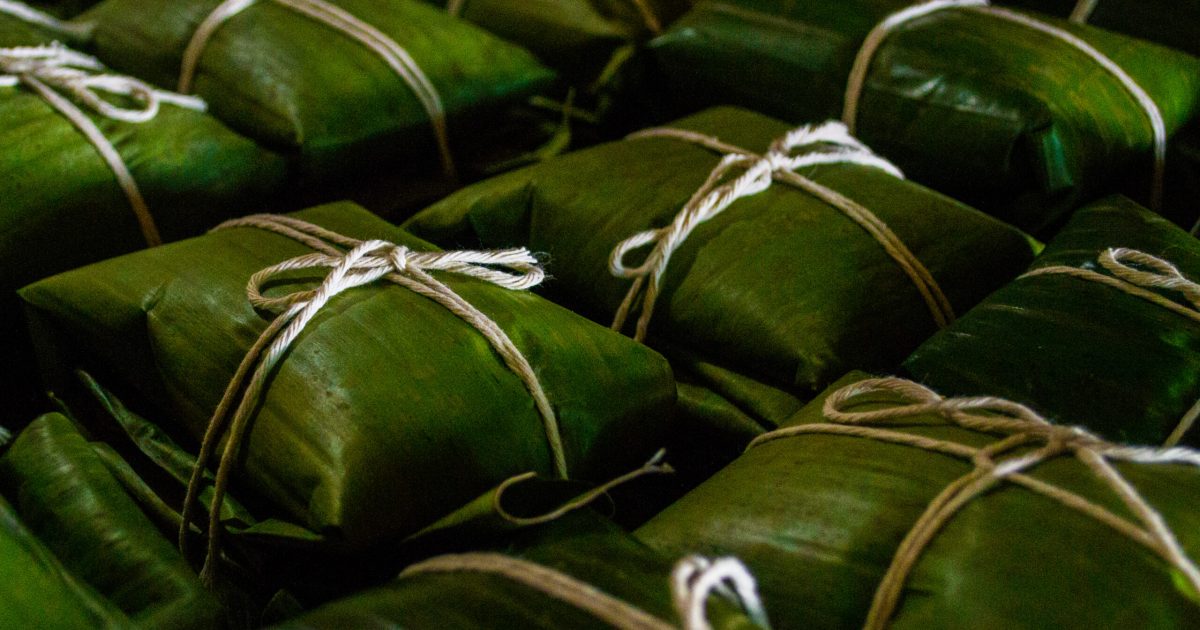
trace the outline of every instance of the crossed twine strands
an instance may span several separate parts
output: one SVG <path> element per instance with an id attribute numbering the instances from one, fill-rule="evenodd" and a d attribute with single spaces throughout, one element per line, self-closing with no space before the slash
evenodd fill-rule
<path id="1" fill-rule="evenodd" d="M 1200 452 L 1181 447 L 1157 448 L 1111 444 L 1079 427 L 1053 425 L 1026 406 L 997 397 L 946 398 L 914 382 L 892 377 L 863 380 L 834 392 L 824 403 L 824 417 L 831 422 L 789 426 L 757 437 L 749 448 L 782 439 L 817 434 L 866 438 L 915 448 L 971 461 L 973 469 L 950 484 L 934 498 L 900 544 L 874 596 L 864 627 L 870 630 L 884 629 L 900 604 L 907 578 L 934 537 L 963 507 L 1005 481 L 1019 485 L 1109 527 L 1152 552 L 1176 570 L 1200 592 L 1200 569 L 1186 554 L 1164 519 L 1114 467 L 1113 462 L 1200 466 Z M 1059 457 L 1074 457 L 1115 493 L 1136 519 L 1124 518 L 1074 492 L 1031 476 L 1029 472 L 1040 464 Z M 995 442 L 980 448 L 884 428 L 895 422 L 934 415 L 964 429 L 1001 436 Z M 872 411 L 852 411 L 866 397 L 886 406 Z M 884 404 L 878 400 L 881 395 L 893 400 Z"/>
<path id="2" fill-rule="evenodd" d="M 611 324 L 614 330 L 621 330 L 633 309 L 641 308 L 634 338 L 642 342 L 646 337 L 663 278 L 671 257 L 697 227 L 728 209 L 736 201 L 765 191 L 776 181 L 800 190 L 834 207 L 869 233 L 912 281 L 926 303 L 937 326 L 945 327 L 954 320 L 953 308 L 932 275 L 891 229 L 869 209 L 840 193 L 793 171 L 801 168 L 825 164 L 855 164 L 880 170 L 898 178 L 904 177 L 898 168 L 877 155 L 850 134 L 844 124 L 833 121 L 822 124 L 799 127 L 773 142 L 766 155 L 761 156 L 707 135 L 675 128 L 653 128 L 630 135 L 628 139 L 668 138 L 698 145 L 724 155 L 706 180 L 669 225 L 635 234 L 617 245 L 610 256 L 609 269 L 614 276 L 634 280 Z M 635 267 L 626 264 L 625 259 L 630 251 L 653 244 L 643 263 Z M 737 178 L 726 179 L 735 168 L 744 170 Z M 797 149 L 813 149 L 800 155 L 792 155 Z"/>
<path id="3" fill-rule="evenodd" d="M 524 249 L 473 251 L 418 252 L 383 240 L 356 240 L 298 219 L 276 215 L 254 215 L 222 223 L 213 231 L 241 227 L 258 228 L 288 237 L 315 251 L 262 269 L 251 277 L 246 290 L 250 303 L 256 308 L 280 312 L 251 346 L 231 380 L 208 425 L 190 481 L 182 512 L 179 545 L 186 555 L 188 530 L 203 481 L 203 471 L 228 424 L 229 438 L 220 457 L 209 514 L 208 549 L 201 575 L 211 584 L 217 570 L 222 529 L 220 511 L 240 445 L 270 373 L 310 321 L 335 296 L 350 289 L 385 280 L 433 300 L 480 332 L 531 394 L 544 427 L 556 474 L 565 479 L 569 474 L 556 414 L 531 365 L 499 325 L 430 274 L 434 270 L 469 277 L 511 290 L 526 290 L 539 284 L 545 276 L 534 256 Z M 274 298 L 262 295 L 262 286 L 285 272 L 308 269 L 330 269 L 318 287 Z"/>
<path id="4" fill-rule="evenodd" d="M 58 43 L 46 46 L 0 48 L 0 87 L 27 87 L 65 118 L 91 143 L 111 170 L 131 206 L 147 245 L 154 246 L 161 244 L 162 240 L 151 213 L 132 174 L 116 149 L 95 123 L 72 99 L 104 118 L 129 123 L 143 123 L 155 118 L 164 103 L 195 111 L 205 111 L 204 100 L 156 89 L 133 77 L 106 73 L 102 64 L 95 58 L 72 50 Z M 118 106 L 110 101 L 110 97 L 122 97 L 126 102 Z M 8 12 L 7 8 L 0 5 L 0 12 Z"/>
<path id="5" fill-rule="evenodd" d="M 442 171 L 447 179 L 453 181 L 457 179 L 457 172 L 450 148 L 444 106 L 436 88 L 410 54 L 392 38 L 343 9 L 322 0 L 268 0 L 273 3 L 330 28 L 361 44 L 383 60 L 404 82 L 412 91 L 429 117 L 437 144 Z M 199 62 L 211 38 L 229 20 L 253 5 L 258 4 L 260 0 L 224 0 L 197 27 L 183 54 L 178 91 L 185 94 L 191 91 Z"/>
<path id="6" fill-rule="evenodd" d="M 1072 33 L 1016 11 L 990 6 L 989 0 L 929 0 L 896 12 L 879 23 L 866 37 L 856 57 L 848 79 L 842 119 L 853 133 L 856 125 L 862 92 L 873 60 L 885 40 L 903 25 L 922 17 L 945 10 L 968 10 L 1017 24 L 1059 40 L 1089 57 L 1106 72 L 1116 79 L 1144 112 L 1152 129 L 1154 150 L 1153 176 L 1150 197 L 1150 207 L 1158 211 L 1162 205 L 1168 134 L 1160 108 L 1144 89 L 1117 63 L 1087 42 Z M 1081 0 L 1071 18 L 1079 23 L 1085 21 L 1098 0 Z"/>
<path id="7" fill-rule="evenodd" d="M 222 223 L 216 230 L 250 226 L 285 236 L 316 250 L 255 272 L 247 284 L 248 300 L 257 308 L 281 312 L 250 348 L 228 386 L 209 423 L 192 474 L 184 504 L 179 535 L 180 550 L 187 554 L 187 538 L 203 478 L 203 471 L 228 424 L 229 435 L 217 471 L 209 513 L 207 556 L 200 576 L 211 585 L 218 566 L 221 533 L 220 510 L 242 440 L 269 375 L 304 328 L 327 302 L 344 291 L 384 279 L 436 301 L 479 331 L 529 390 L 542 419 L 558 475 L 566 479 L 568 472 L 558 424 L 548 400 L 528 361 L 495 323 L 428 272 L 441 271 L 466 276 L 512 290 L 527 290 L 539 284 L 545 277 L 535 258 L 525 249 L 478 251 L 416 252 L 386 241 L 353 239 L 298 219 L 277 215 L 254 215 Z M 438 557 L 408 568 L 401 576 L 442 572 L 480 572 L 498 575 L 538 590 L 622 628 L 664 629 L 674 626 L 574 578 L 540 565 L 500 554 L 478 553 Z M 672 592 L 676 607 L 689 630 L 707 630 L 706 603 L 714 593 L 741 606 L 751 618 L 768 627 L 753 579 L 741 563 L 728 557 L 711 562 L 701 557 L 688 557 L 678 564 L 672 576 Z M 545 515 L 517 522 L 534 524 L 551 520 L 590 501 L 619 484 L 648 473 L 669 472 L 660 452 L 641 468 L 617 478 Z M 330 269 L 318 287 L 272 298 L 262 295 L 262 286 L 285 272 L 308 269 Z M 522 475 L 508 480 L 500 489 L 529 477 Z"/>
<path id="8" fill-rule="evenodd" d="M 400 574 L 401 579 L 425 574 L 470 572 L 495 575 L 523 585 L 584 611 L 613 627 L 625 630 L 671 630 L 680 626 L 661 619 L 572 576 L 532 562 L 497 553 L 469 553 L 440 556 L 411 566 Z M 673 569 L 670 582 L 673 603 L 685 630 L 711 630 L 706 611 L 708 600 L 715 595 L 729 602 L 745 613 L 750 620 L 761 628 L 770 628 L 753 576 L 739 560 L 729 557 L 712 560 L 696 555 L 681 559 Z"/>

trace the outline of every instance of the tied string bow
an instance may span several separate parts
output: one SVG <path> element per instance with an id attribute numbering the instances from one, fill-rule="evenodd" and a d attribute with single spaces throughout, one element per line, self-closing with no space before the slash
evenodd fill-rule
<path id="1" fill-rule="evenodd" d="M 1020 278 L 1027 278 L 1050 275 L 1063 275 L 1104 285 L 1154 304 L 1200 324 L 1200 285 L 1184 276 L 1174 264 L 1156 256 L 1131 248 L 1109 248 L 1098 256 L 1099 267 L 1112 275 L 1107 275 L 1093 269 L 1060 265 L 1047 266 L 1027 272 Z M 1200 399 L 1184 415 L 1176 427 L 1164 442 L 1164 446 L 1169 447 L 1177 445 L 1193 426 L 1200 415 Z M 1186 305 L 1165 296 L 1154 290 L 1175 291 L 1188 301 Z"/>
<path id="2" fill-rule="evenodd" d="M 256 308 L 281 311 L 251 346 L 232 378 L 208 425 L 191 477 L 183 508 L 179 539 L 180 550 L 187 552 L 187 535 L 202 484 L 204 469 L 228 424 L 228 437 L 218 465 L 209 513 L 207 556 L 201 574 L 211 584 L 219 560 L 221 528 L 220 510 L 243 437 L 272 371 L 306 326 L 332 298 L 348 290 L 384 280 L 413 291 L 440 304 L 480 332 L 530 392 L 543 423 L 557 476 L 566 478 L 568 473 L 556 415 L 530 364 L 503 330 L 493 321 L 429 273 L 435 270 L 470 277 L 510 290 L 526 290 L 539 284 L 545 276 L 536 259 L 525 249 L 476 251 L 417 252 L 386 241 L 353 239 L 298 219 L 276 215 L 255 215 L 222 223 L 215 230 L 250 226 L 286 236 L 316 250 L 258 271 L 251 276 L 247 288 L 248 299 Z M 328 268 L 329 272 L 317 287 L 278 297 L 265 297 L 261 287 L 287 271 Z"/>
<path id="3" fill-rule="evenodd" d="M 650 129 L 633 134 L 629 138 L 671 138 L 700 145 L 725 155 L 668 226 L 640 232 L 617 244 L 610 256 L 609 269 L 613 276 L 634 280 L 614 317 L 613 330 L 622 330 L 631 311 L 641 305 L 634 338 L 644 342 L 667 267 L 673 254 L 698 226 L 724 211 L 737 201 L 767 190 L 776 180 L 805 192 L 831 205 L 861 226 L 876 240 L 911 279 L 926 301 L 937 324 L 944 326 L 954 319 L 952 308 L 931 274 L 882 220 L 853 200 L 794 172 L 801 168 L 825 164 L 853 164 L 881 170 L 897 178 L 904 176 L 894 165 L 871 152 L 869 148 L 851 135 L 843 123 L 832 121 L 823 124 L 798 127 L 773 142 L 767 154 L 760 156 L 696 132 L 667 128 Z M 648 245 L 654 246 L 641 265 L 633 266 L 624 261 L 630 252 Z M 742 169 L 740 176 L 728 180 L 729 173 Z M 811 150 L 796 156 L 795 151 L 807 148 Z"/>
<path id="4" fill-rule="evenodd" d="M 26 86 L 64 117 L 91 143 L 112 171 L 130 204 L 148 246 L 160 245 L 162 240 L 149 209 L 129 169 L 115 148 L 99 128 L 72 100 L 77 101 L 101 116 L 126 123 L 143 123 L 156 117 L 163 102 L 196 111 L 205 111 L 205 102 L 200 99 L 155 89 L 135 78 L 105 73 L 103 65 L 94 58 L 56 43 L 46 46 L 0 48 L 0 87 Z M 122 97 L 125 102 L 118 104 L 111 101 L 111 97 Z"/>
<path id="5" fill-rule="evenodd" d="M 751 443 L 751 448 L 777 439 L 817 433 L 874 439 L 960 458 L 972 462 L 972 470 L 947 486 L 929 505 L 902 541 L 876 593 L 864 627 L 870 629 L 884 629 L 898 606 L 909 574 L 933 538 L 965 505 L 1005 481 L 1024 487 L 1110 527 L 1159 556 L 1196 589 L 1200 591 L 1200 569 L 1184 551 L 1164 519 L 1117 470 L 1112 462 L 1200 466 L 1200 452 L 1181 447 L 1163 448 L 1117 445 L 1106 441 L 1079 427 L 1054 425 L 1025 405 L 995 397 L 945 398 L 917 383 L 893 377 L 866 380 L 841 388 L 826 399 L 823 413 L 830 422 L 796 425 L 764 434 Z M 1046 461 L 1063 456 L 1075 457 L 1118 497 L 1135 519 L 1121 517 L 1079 494 L 1031 476 L 1027 471 Z M 933 415 L 965 429 L 1000 436 L 998 440 L 982 448 L 892 430 L 878 426 Z M 885 406 L 865 411 L 851 410 L 866 397 Z M 883 404 L 881 396 L 892 401 Z"/>

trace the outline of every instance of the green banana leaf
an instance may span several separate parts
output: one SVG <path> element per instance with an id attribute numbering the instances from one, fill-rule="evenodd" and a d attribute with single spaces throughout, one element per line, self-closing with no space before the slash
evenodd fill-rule
<path id="1" fill-rule="evenodd" d="M 348 628 L 591 628 L 605 625 L 590 614 L 532 588 L 495 575 L 476 573 L 434 573 L 403 576 L 388 584 L 326 605 L 276 627 L 289 629 Z M 674 626 L 678 621 L 670 596 L 671 558 L 654 552 L 592 512 L 572 513 L 552 523 L 522 531 L 489 549 L 555 569 L 636 607 Z M 728 603 L 714 598 L 709 605 L 709 620 L 714 628 L 724 629 L 757 627 Z"/>
<path id="2" fill-rule="evenodd" d="M 146 241 L 129 202 L 110 167 L 83 134 L 28 87 L 0 87 L 0 141 L 8 148 L 0 158 L 0 317 L 6 360 L 12 366 L 32 364 L 32 351 L 23 330 L 15 289 L 31 282 L 82 265 L 146 247 Z M 286 169 L 281 159 L 228 130 L 210 115 L 163 103 L 156 118 L 140 124 L 107 119 L 80 105 L 111 143 L 129 168 L 164 241 L 196 235 L 225 219 L 262 207 L 282 186 Z M 43 408 L 34 370 L 15 370 L 0 390 L 14 405 L 14 417 L 31 418 Z M 46 45 L 62 35 L 38 30 L 19 20 L 0 14 L 0 47 Z"/>
<path id="3" fill-rule="evenodd" d="M 845 435 L 806 434 L 762 443 L 634 533 L 638 539 L 667 554 L 685 549 L 704 554 L 733 554 L 742 559 L 758 579 L 761 595 L 776 628 L 861 628 L 874 594 L 902 540 L 938 493 L 973 468 L 969 461 L 904 445 Z M 909 575 L 890 628 L 1077 628 L 1123 626 L 1182 629 L 1200 623 L 1200 597 L 1159 557 L 1112 528 L 1021 486 L 1005 481 L 967 504 L 931 539 Z M 1200 471 L 1193 467 L 1117 463 L 1116 468 L 1165 519 L 1190 557 L 1200 556 L 1200 517 L 1195 508 L 1200 498 Z M 1121 516 L 1132 519 L 1117 496 L 1077 459 L 1060 457 L 1023 472 L 1038 480 L 1070 490 Z M 932 414 L 878 426 L 904 434 L 980 447 L 1000 438 L 954 426 Z M 828 422 L 821 411 L 825 398 L 835 390 L 868 377 L 858 371 L 842 379 L 785 424 L 789 427 Z M 870 411 L 902 402 L 895 395 L 877 394 L 854 405 L 853 411 Z"/>
<path id="4" fill-rule="evenodd" d="M 98 3 L 99 0 L 28 0 L 23 3 L 54 16 L 61 18 L 70 18 L 79 14 Z"/>
<path id="5" fill-rule="evenodd" d="M 22 432 L 0 460 L 0 485 L 5 495 L 14 498 L 24 521 L 40 536 L 66 566 L 120 608 L 139 626 L 147 628 L 211 628 L 221 617 L 220 607 L 176 549 L 141 511 L 90 444 L 64 415 L 48 414 L 37 419 Z"/>
<path id="6" fill-rule="evenodd" d="M 1020 278 L 988 298 L 946 330 L 927 341 L 906 360 L 903 368 L 914 378 L 947 395 L 992 394 L 1033 405 L 1050 416 L 1070 424 L 1083 425 L 1113 440 L 1161 445 L 1200 397 L 1200 334 L 1196 322 L 1153 303 L 1098 283 L 1062 275 Z M 1111 247 L 1133 248 L 1172 262 L 1186 278 L 1200 279 L 1200 241 L 1124 197 L 1111 197 L 1081 209 L 1038 258 L 1031 269 L 1059 266 L 1082 267 L 1109 274 L 1097 264 L 1100 254 Z M 1193 431 L 1183 437 L 1186 444 L 1200 444 L 1200 434 Z M 1167 290 L 1163 296 L 1178 298 Z"/>
<path id="7" fill-rule="evenodd" d="M 0 607 L 0 628 L 38 628 L 72 630 L 80 628 L 131 628 L 135 627 L 118 609 L 69 572 L 43 543 L 37 539 L 19 519 L 12 507 L 4 498 L 0 496 L 0 576 L 3 586 L 0 590 L 4 605 Z"/>
<path id="8" fill-rule="evenodd" d="M 527 391 L 477 331 L 439 305 L 408 290 L 387 284 L 356 289 L 336 298 L 314 318 L 271 375 L 244 442 L 232 487 L 261 518 L 281 516 L 326 538 L 333 549 L 351 551 L 411 534 L 508 477 L 529 471 L 550 474 L 551 458 L 542 422 Z M 246 299 L 245 285 L 252 273 L 310 251 L 292 240 L 259 229 L 237 228 L 104 262 L 37 283 L 22 290 L 50 381 L 70 401 L 72 375 L 53 370 L 80 365 L 178 439 L 198 440 L 240 360 L 268 322 Z M 442 281 L 495 321 L 529 360 L 557 413 L 572 478 L 603 481 L 632 468 L 658 449 L 673 402 L 674 386 L 667 363 L 653 352 L 529 293 L 509 291 L 466 278 L 447 276 Z M 421 250 L 432 247 L 345 201 L 293 215 L 355 238 L 381 238 Z M 312 273 L 280 283 L 288 290 L 311 284 Z"/>
<path id="9" fill-rule="evenodd" d="M 778 183 L 765 192 L 743 199 L 696 229 L 669 263 L 647 342 L 668 356 L 685 391 L 679 396 L 688 416 L 700 417 L 705 427 L 688 426 L 684 433 L 713 431 L 720 447 L 738 449 L 756 434 L 786 418 L 831 381 L 856 365 L 890 370 L 938 328 L 915 286 L 872 237 L 833 207 L 796 189 Z M 649 138 L 608 143 L 471 186 L 426 209 L 405 224 L 410 231 L 445 246 L 524 246 L 549 253 L 547 296 L 601 322 L 610 323 L 629 286 L 629 281 L 613 277 L 608 270 L 609 254 L 618 243 L 642 230 L 668 225 L 722 157 L 706 149 L 674 139 Z M 941 195 L 873 169 L 856 165 L 823 165 L 801 173 L 846 194 L 876 213 L 929 269 L 960 313 L 1017 274 L 1033 257 L 1033 243 L 1022 233 Z M 760 152 L 790 128 L 781 122 L 737 108 L 716 108 L 676 122 L 671 126 L 713 135 L 746 149 Z M 681 468 L 678 449 L 670 448 L 673 463 Z"/>
<path id="10" fill-rule="evenodd" d="M 611 62 L 618 50 L 633 43 L 645 41 L 687 10 L 691 0 L 426 0 L 433 4 L 445 7 L 449 11 L 531 51 L 544 62 L 575 82 L 587 83 L 595 80 Z M 639 10 L 638 2 L 642 3 L 649 16 Z"/>
<path id="11" fill-rule="evenodd" d="M 413 199 L 388 199 L 388 195 L 426 197 L 449 184 L 443 178 L 431 120 L 412 90 L 378 55 L 357 41 L 278 3 L 260 1 L 227 21 L 216 32 L 198 61 L 194 91 L 207 99 L 214 114 L 244 134 L 298 159 L 299 186 L 311 202 L 351 198 L 373 205 L 413 203 Z M 336 0 L 331 2 L 390 37 L 406 50 L 435 87 L 446 114 L 452 151 L 462 158 L 484 150 L 491 132 L 504 126 L 504 109 L 548 87 L 554 75 L 527 52 L 419 0 Z M 115 67 L 173 89 L 178 85 L 183 53 L 199 24 L 220 4 L 219 0 L 106 0 L 77 19 L 93 25 L 96 54 Z"/>
<path id="12" fill-rule="evenodd" d="M 857 135 L 916 180 L 1038 235 L 1059 227 L 1067 212 L 1087 201 L 1110 192 L 1132 172 L 1138 175 L 1133 194 L 1149 197 L 1153 138 L 1147 117 L 1125 89 L 1090 58 L 1058 40 L 1016 24 L 969 10 L 944 10 L 910 22 L 893 31 L 876 54 L 862 93 Z M 743 105 L 796 123 L 841 115 L 847 80 L 854 58 L 868 32 L 888 15 L 911 4 L 910 0 L 705 0 L 650 45 L 661 75 L 661 97 L 674 100 L 681 112 L 717 103 Z M 1121 66 L 1157 102 L 1170 136 L 1200 112 L 1200 61 L 1179 52 L 1099 29 L 1046 17 L 1040 18 L 1085 40 Z"/>
<path id="13" fill-rule="evenodd" d="M 1196 55 L 1200 55 L 1200 4 L 1194 0 L 1096 0 L 1094 10 L 1086 20 L 1088 24 L 1155 42 Z M 1075 0 L 1003 0 L 1005 4 L 1066 18 L 1070 16 L 1079 2 Z"/>

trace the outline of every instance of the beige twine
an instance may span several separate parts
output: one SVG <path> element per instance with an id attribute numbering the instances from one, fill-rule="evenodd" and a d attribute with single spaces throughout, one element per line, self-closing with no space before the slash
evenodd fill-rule
<path id="1" fill-rule="evenodd" d="M 436 138 L 443 172 L 448 179 L 457 179 L 456 168 L 450 151 L 445 111 L 438 91 L 409 53 L 392 38 L 346 11 L 323 0 L 269 0 L 277 5 L 329 27 L 358 42 L 380 57 L 410 88 L 427 113 Z M 197 28 L 187 46 L 182 60 L 178 92 L 190 93 L 200 59 L 210 39 L 225 22 L 260 0 L 225 0 L 211 12 Z"/>
<path id="2" fill-rule="evenodd" d="M 219 511 L 239 448 L 251 416 L 260 399 L 270 373 L 317 312 L 337 294 L 384 279 L 433 300 L 479 331 L 528 389 L 542 419 L 557 476 L 568 477 L 565 454 L 555 413 L 531 365 L 503 330 L 497 324 L 428 272 L 441 271 L 466 276 L 512 290 L 527 290 L 539 284 L 545 276 L 536 259 L 525 249 L 473 251 L 418 252 L 381 240 L 359 241 L 295 218 L 265 214 L 227 221 L 213 230 L 248 226 L 280 234 L 312 248 L 316 253 L 299 256 L 261 270 L 249 279 L 247 295 L 254 308 L 281 311 L 252 345 L 231 380 L 208 425 L 193 471 L 183 509 L 178 543 L 186 555 L 188 529 L 202 481 L 204 467 L 220 439 L 228 420 L 230 435 L 220 459 L 210 507 L 208 549 L 202 575 L 210 584 L 216 572 L 222 526 Z M 262 287 L 281 273 L 292 270 L 329 268 L 330 272 L 318 287 L 272 299 L 261 294 Z"/>
<path id="3" fill-rule="evenodd" d="M 1098 6 L 1099 0 L 1079 0 L 1071 13 L 1069 20 L 1075 23 L 1087 23 Z"/>
<path id="4" fill-rule="evenodd" d="M 622 329 L 631 310 L 641 301 L 641 312 L 634 337 L 640 342 L 645 339 L 664 275 L 672 255 L 699 225 L 721 213 L 739 199 L 764 192 L 775 180 L 806 192 L 837 209 L 869 233 L 910 278 L 926 302 L 937 325 L 945 328 L 954 318 L 953 309 L 932 275 L 886 224 L 869 210 L 851 199 L 793 171 L 800 168 L 821 164 L 854 164 L 879 169 L 901 179 L 903 175 L 895 166 L 875 155 L 863 144 L 848 134 L 844 124 L 831 122 L 816 126 L 804 126 L 793 130 L 773 143 L 764 157 L 706 135 L 674 128 L 653 128 L 633 134 L 628 139 L 669 138 L 699 145 L 724 155 L 703 184 L 668 226 L 640 232 L 618 244 L 610 255 L 609 268 L 614 276 L 634 280 L 616 314 L 612 329 Z M 653 244 L 653 249 L 642 264 L 636 267 L 628 267 L 623 260 L 630 251 Z M 722 183 L 730 172 L 739 168 L 745 170 L 741 176 Z M 819 147 L 815 151 L 793 156 L 791 152 L 804 147 Z"/>
<path id="5" fill-rule="evenodd" d="M 400 574 L 401 579 L 424 574 L 449 573 L 479 573 L 499 576 L 535 590 L 590 614 L 610 626 L 624 630 L 673 630 L 676 626 L 572 576 L 536 563 L 502 554 L 484 552 L 445 555 L 412 565 Z M 683 559 L 674 570 L 671 583 L 673 600 L 680 609 L 684 630 L 710 630 L 705 609 L 709 597 L 714 594 L 727 598 L 736 606 L 743 606 L 753 621 L 767 627 L 753 578 L 741 563 L 729 557 L 712 562 L 696 556 Z"/>
<path id="6" fill-rule="evenodd" d="M 153 218 L 136 182 L 121 156 L 99 128 L 82 110 L 59 91 L 78 101 L 99 115 L 110 119 L 135 124 L 156 118 L 161 102 L 196 111 L 205 111 L 205 102 L 199 99 L 155 89 L 132 77 L 103 73 L 104 67 L 94 58 L 55 43 L 47 46 L 0 48 L 0 87 L 14 87 L 24 85 L 32 90 L 72 124 L 92 144 L 113 173 L 135 215 L 147 245 L 154 246 L 161 244 L 162 240 Z M 126 97 L 135 107 L 114 105 L 101 95 Z"/>
<path id="7" fill-rule="evenodd" d="M 856 126 L 861 97 L 870 67 L 880 46 L 899 27 L 911 21 L 936 12 L 952 9 L 969 10 L 1026 27 L 1061 41 L 1089 57 L 1118 81 L 1145 113 L 1152 129 L 1154 148 L 1154 166 L 1150 205 L 1154 209 L 1161 209 L 1168 138 L 1165 121 L 1158 106 L 1145 90 L 1122 68 L 1106 55 L 1076 35 L 1027 15 L 1006 9 L 990 6 L 988 0 L 931 0 L 908 7 L 885 18 L 866 37 L 857 55 L 848 78 L 842 119 L 853 133 Z"/>
<path id="8" fill-rule="evenodd" d="M 0 14 L 5 14 L 31 24 L 66 35 L 83 38 L 89 36 L 90 28 L 88 24 L 74 24 L 60 20 L 46 13 L 37 10 L 23 3 L 9 0 L 0 0 Z"/>
<path id="9" fill-rule="evenodd" d="M 666 450 L 659 450 L 645 465 L 596 487 L 562 504 L 551 511 L 532 517 L 523 517 L 512 514 L 505 509 L 502 503 L 504 493 L 513 486 L 536 477 L 537 472 L 528 472 L 508 478 L 498 486 L 493 496 L 492 506 L 495 513 L 508 523 L 524 527 L 547 523 L 558 519 L 568 513 L 585 507 L 617 487 L 644 476 L 652 474 L 671 474 L 675 472 L 672 466 L 664 461 Z"/>
<path id="10" fill-rule="evenodd" d="M 1079 427 L 1054 425 L 1024 405 L 996 397 L 945 398 L 918 384 L 895 377 L 862 380 L 834 392 L 824 403 L 824 416 L 832 422 L 790 426 L 757 437 L 748 449 L 770 441 L 804 435 L 821 434 L 865 438 L 922 449 L 971 461 L 973 470 L 950 484 L 933 500 L 903 540 L 877 590 L 865 624 L 868 630 L 884 629 L 898 607 L 908 576 L 933 538 L 960 509 L 1004 481 L 1012 482 L 1106 525 L 1162 558 L 1200 592 L 1200 569 L 1186 554 L 1163 518 L 1113 466 L 1114 461 L 1154 464 L 1183 464 L 1200 467 L 1200 452 L 1178 446 L 1165 449 L 1111 444 Z M 1078 459 L 1120 498 L 1138 522 L 1122 517 L 1076 493 L 1028 475 L 1024 472 L 1054 458 L 1068 456 Z M 965 429 L 1004 437 L 982 448 L 871 426 L 929 415 L 937 416 Z M 847 411 L 858 397 L 880 394 L 896 395 L 903 401 L 875 411 Z"/>
<path id="11" fill-rule="evenodd" d="M 1020 277 L 1027 278 L 1048 275 L 1064 275 L 1108 286 L 1157 305 L 1200 324 L 1200 285 L 1186 278 L 1172 263 L 1144 252 L 1127 248 L 1110 248 L 1099 256 L 1099 265 L 1114 275 L 1110 276 L 1089 269 L 1057 265 L 1033 270 Z M 1200 415 L 1200 399 L 1187 412 L 1164 443 L 1167 448 L 1178 444 L 1193 426 Z M 1148 289 L 1159 289 L 1177 291 L 1185 297 L 1192 306 L 1186 306 Z"/>

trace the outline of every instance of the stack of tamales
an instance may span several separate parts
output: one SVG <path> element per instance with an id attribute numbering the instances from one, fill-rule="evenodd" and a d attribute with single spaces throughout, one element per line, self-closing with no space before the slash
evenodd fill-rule
<path id="1" fill-rule="evenodd" d="M 983 0 L 353 0 L 0 0 L 0 206 L 7 216 L 0 306 L 9 411 L 0 424 L 0 628 L 619 628 L 623 629 L 1197 627 L 1200 610 L 1200 242 L 1187 230 L 1198 224 L 1200 69 L 1187 8 L 1119 0 L 991 3 Z"/>

